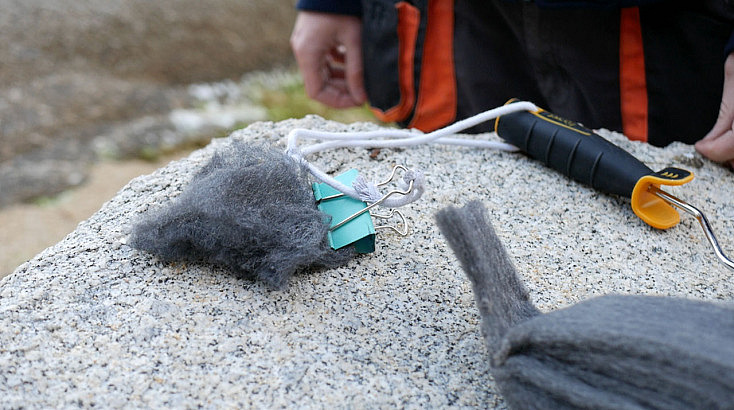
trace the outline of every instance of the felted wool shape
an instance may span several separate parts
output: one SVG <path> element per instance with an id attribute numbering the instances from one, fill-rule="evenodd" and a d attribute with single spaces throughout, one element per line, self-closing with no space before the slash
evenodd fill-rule
<path id="1" fill-rule="evenodd" d="M 194 177 L 178 198 L 164 208 L 147 213 L 134 225 L 130 242 L 133 247 L 152 253 L 165 261 L 183 261 L 204 262 L 228 268 L 238 276 L 258 279 L 275 289 L 284 288 L 292 274 L 301 268 L 318 267 L 335 267 L 345 263 L 355 254 L 351 249 L 334 250 L 329 246 L 327 235 L 330 217 L 317 209 L 306 169 L 288 156 L 275 149 L 234 141 L 217 153 Z"/>
<path id="2" fill-rule="evenodd" d="M 583 408 L 606 409 L 655 408 L 674 409 L 711 409 L 734 408 L 734 308 L 706 302 L 667 297 L 620 295 L 598 297 L 546 314 L 541 314 L 533 305 L 504 248 L 487 219 L 485 210 L 479 202 L 470 202 L 463 209 L 447 208 L 437 214 L 438 224 L 472 283 L 476 301 L 482 320 L 482 332 L 489 351 L 492 373 L 507 403 L 513 408 Z"/>

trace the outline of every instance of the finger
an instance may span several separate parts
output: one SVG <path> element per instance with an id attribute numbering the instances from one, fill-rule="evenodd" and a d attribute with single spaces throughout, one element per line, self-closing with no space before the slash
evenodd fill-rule
<path id="1" fill-rule="evenodd" d="M 327 57 L 322 73 L 323 86 L 312 98 L 331 107 L 338 108 L 347 108 L 359 105 L 354 100 L 350 92 L 345 76 L 344 64 L 334 61 L 331 57 Z"/>
<path id="2" fill-rule="evenodd" d="M 304 59 L 297 59 L 298 65 L 303 79 L 305 92 L 311 98 L 315 98 L 325 86 L 325 75 L 323 71 L 325 67 L 316 60 L 309 57 Z"/>
<path id="3" fill-rule="evenodd" d="M 304 82 L 304 87 L 307 95 L 312 98 L 317 95 L 324 86 L 324 76 L 323 71 L 326 64 L 326 56 L 329 54 L 331 47 L 328 43 L 333 40 L 319 31 L 321 27 L 317 21 L 320 18 L 318 14 L 307 12 L 300 12 L 297 16 L 293 31 L 290 38 L 290 44 Z"/>
<path id="4" fill-rule="evenodd" d="M 335 108 L 345 108 L 354 107 L 355 103 L 344 80 L 336 79 L 332 79 L 324 83 L 325 85 L 314 98 L 316 100 L 322 103 Z"/>
<path id="5" fill-rule="evenodd" d="M 328 71 L 329 78 L 333 78 L 344 79 L 345 77 L 345 69 L 343 55 L 341 60 L 335 59 L 335 57 L 329 56 L 326 63 Z"/>
<path id="6" fill-rule="evenodd" d="M 734 111 L 728 104 L 726 99 L 722 99 L 718 117 L 716 122 L 711 130 L 706 135 L 702 140 L 709 140 L 718 138 L 727 132 L 733 129 L 734 117 Z"/>
<path id="7" fill-rule="evenodd" d="M 297 35 L 295 29 L 291 40 L 291 47 L 304 83 L 304 87 L 307 95 L 312 98 L 323 88 L 323 76 L 322 71 L 325 65 L 325 57 L 326 51 L 319 47 L 310 44 L 301 37 Z"/>
<path id="8" fill-rule="evenodd" d="M 345 47 L 342 45 L 336 46 L 338 47 L 333 48 L 330 54 L 331 59 L 337 64 L 339 64 L 343 65 L 345 60 Z"/>
<path id="9" fill-rule="evenodd" d="M 718 117 L 712 129 L 702 140 L 709 140 L 718 138 L 727 132 L 733 129 L 734 117 L 734 52 L 727 57 L 724 66 L 724 81 L 721 102 Z"/>
<path id="10" fill-rule="evenodd" d="M 700 141 L 695 144 L 695 149 L 704 156 L 716 162 L 726 162 L 734 159 L 734 132 L 730 129 L 718 137 Z"/>
<path id="11" fill-rule="evenodd" d="M 345 63 L 345 78 L 351 95 L 355 105 L 362 105 L 367 99 L 367 97 L 364 85 L 363 69 L 361 51 L 359 51 L 348 53 Z"/>
<path id="12" fill-rule="evenodd" d="M 304 59 L 304 65 L 301 69 L 304 80 L 304 87 L 307 94 L 310 98 L 328 106 L 335 108 L 348 108 L 357 105 L 354 101 L 350 93 L 346 82 L 344 79 L 344 73 L 343 69 L 330 63 L 326 57 L 318 63 L 318 68 L 312 60 Z"/>
<path id="13" fill-rule="evenodd" d="M 361 44 L 361 35 L 359 29 L 349 36 L 344 44 L 344 64 L 345 76 L 349 90 L 355 105 L 362 105 L 367 99 L 366 92 L 364 88 L 363 66 Z"/>

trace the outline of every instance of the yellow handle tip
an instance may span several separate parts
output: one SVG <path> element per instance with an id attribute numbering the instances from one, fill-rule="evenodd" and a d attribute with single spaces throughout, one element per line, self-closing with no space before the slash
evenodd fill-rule
<path id="1" fill-rule="evenodd" d="M 653 174 L 644 176 L 636 183 L 631 196 L 631 206 L 636 215 L 646 223 L 658 229 L 668 229 L 678 224 L 680 220 L 680 216 L 674 207 L 659 197 L 649 192 L 650 185 L 658 187 L 661 185 L 678 186 L 690 182 L 694 177 L 693 173 L 685 170 L 670 167 Z"/>

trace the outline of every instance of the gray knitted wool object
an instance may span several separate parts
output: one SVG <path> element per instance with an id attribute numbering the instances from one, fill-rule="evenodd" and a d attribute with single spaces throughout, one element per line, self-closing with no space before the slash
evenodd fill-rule
<path id="1" fill-rule="evenodd" d="M 482 320 L 482 331 L 489 351 L 493 375 L 504 397 L 512 408 L 568 408 L 623 409 L 627 408 L 702 409 L 734 408 L 734 309 L 715 304 L 683 299 L 647 296 L 603 296 L 543 315 L 532 304 L 504 248 L 487 219 L 485 210 L 479 202 L 471 202 L 461 209 L 447 208 L 436 215 L 438 224 L 471 281 Z"/>
<path id="2" fill-rule="evenodd" d="M 134 225 L 130 242 L 131 246 L 151 253 L 166 261 L 184 261 L 203 262 L 226 267 L 238 276 L 258 279 L 275 289 L 284 287 L 293 273 L 302 268 L 317 267 L 334 267 L 346 263 L 355 253 L 350 249 L 334 250 L 329 246 L 327 237 L 329 217 L 317 209 L 306 169 L 278 150 L 235 141 L 215 154 L 208 164 L 197 173 L 181 195 L 164 208 L 147 213 Z"/>

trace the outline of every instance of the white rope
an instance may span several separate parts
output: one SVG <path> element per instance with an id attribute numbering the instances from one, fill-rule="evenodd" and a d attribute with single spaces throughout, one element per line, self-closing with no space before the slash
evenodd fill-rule
<path id="1" fill-rule="evenodd" d="M 454 134 L 498 117 L 520 111 L 535 111 L 539 108 L 529 102 L 517 102 L 486 111 L 429 133 L 423 133 L 417 130 L 385 130 L 354 132 L 331 132 L 303 129 L 293 129 L 288 136 L 287 154 L 306 165 L 315 178 L 350 197 L 367 202 L 376 202 L 375 197 L 380 191 L 372 184 L 361 181 L 359 191 L 336 180 L 305 159 L 309 155 L 331 149 L 351 147 L 378 148 L 399 148 L 434 143 L 493 149 L 505 151 L 518 151 L 517 147 L 506 143 L 482 140 L 448 137 Z M 413 181 L 413 188 L 408 195 L 387 199 L 380 205 L 391 208 L 399 207 L 415 201 L 421 196 L 425 188 L 422 173 L 414 171 L 406 174 L 402 181 L 405 187 Z M 326 141 L 301 148 L 297 147 L 299 139 L 313 139 Z"/>

